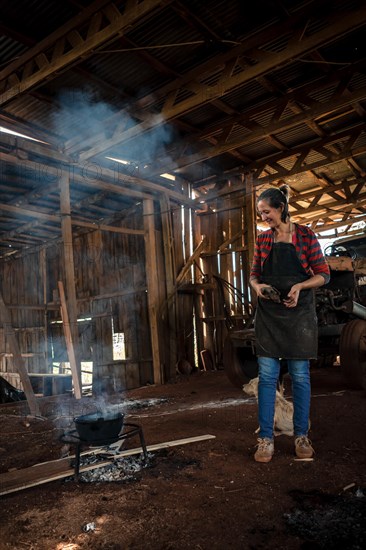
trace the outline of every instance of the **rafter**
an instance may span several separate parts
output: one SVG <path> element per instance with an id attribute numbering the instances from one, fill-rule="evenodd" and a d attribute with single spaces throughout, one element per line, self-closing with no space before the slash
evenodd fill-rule
<path id="1" fill-rule="evenodd" d="M 44 230 L 44 226 L 42 226 L 42 220 L 34 220 L 25 224 L 22 223 L 19 227 L 10 231 L 4 232 L 0 234 L 0 241 L 6 241 L 13 240 L 17 235 L 26 234 L 27 236 L 33 231 L 39 229 L 42 231 Z M 96 193 L 93 195 L 89 196 L 82 200 L 73 203 L 72 211 L 78 210 L 83 208 L 83 207 L 91 205 L 105 197 L 105 193 Z M 24 200 L 20 202 L 15 200 L 11 202 L 17 206 L 28 202 Z M 53 183 L 52 188 L 54 192 L 55 186 Z M 57 189 L 59 189 L 59 185 L 56 185 Z M 46 196 L 46 191 L 45 193 L 41 196 Z M 32 194 L 29 192 L 28 196 Z M 1 209 L 1 202 L 0 204 L 0 211 Z M 57 213 L 60 211 L 57 209 Z"/>
<path id="2" fill-rule="evenodd" d="M 223 129 L 239 124 L 245 125 L 251 120 L 264 111 L 273 111 L 272 121 L 278 120 L 278 117 L 287 107 L 295 113 L 304 112 L 304 107 L 298 108 L 297 104 L 305 105 L 308 109 L 316 103 L 312 95 L 315 90 L 319 92 L 330 88 L 336 90 L 332 92 L 340 95 L 348 93 L 347 88 L 350 80 L 359 73 L 364 73 L 366 64 L 365 59 L 351 66 L 335 70 L 331 73 L 324 76 L 313 81 L 307 82 L 296 89 L 286 90 L 286 92 L 280 92 L 279 89 L 272 86 L 272 80 L 269 75 L 256 80 L 266 87 L 271 93 L 271 97 L 264 104 L 251 106 L 247 107 L 244 112 L 207 126 L 201 131 L 200 138 L 204 139 L 207 135 L 219 133 Z"/>
<path id="3" fill-rule="evenodd" d="M 318 207 L 313 208 L 305 210 L 301 215 L 296 217 L 296 220 L 300 223 L 305 223 L 307 224 L 315 220 L 323 219 L 324 218 L 328 219 L 332 216 L 341 214 L 346 212 L 349 216 L 355 209 L 355 215 L 359 214 L 361 209 L 366 205 L 366 191 L 360 195 L 359 200 L 356 205 L 352 204 L 350 206 L 346 200 L 340 201 L 336 201 L 325 204 Z"/>
<path id="4" fill-rule="evenodd" d="M 62 163 L 56 166 L 48 165 L 28 160 L 23 160 L 20 162 L 18 157 L 12 154 L 4 153 L 0 153 L 0 161 L 3 173 L 7 164 L 16 166 L 20 173 L 34 174 L 34 177 L 40 182 L 57 182 L 61 174 L 65 173 L 69 174 L 73 181 L 82 185 L 87 188 L 101 191 L 105 191 L 130 198 L 141 199 L 151 198 L 151 195 L 157 195 L 161 193 L 167 194 L 170 199 L 185 205 L 192 205 L 193 201 L 184 194 L 149 181 L 136 175 L 130 175 L 119 170 L 118 164 L 114 170 L 92 164 Z"/>
<path id="5" fill-rule="evenodd" d="M 265 183 L 270 183 L 289 176 L 311 170 L 352 157 L 360 155 L 366 151 L 366 146 L 352 147 L 352 143 L 366 131 L 366 124 L 362 123 L 351 129 L 340 132 L 330 137 L 304 144 L 291 150 L 291 155 L 283 153 L 274 155 L 268 159 L 255 163 L 246 167 L 248 169 L 253 170 L 253 176 L 257 185 Z M 340 140 L 343 140 L 340 152 L 336 154 L 327 149 L 327 145 Z M 273 168 L 271 175 L 263 174 L 264 166 L 269 166 Z M 318 160 L 309 160 L 309 155 L 314 152 L 318 153 Z M 285 161 L 290 161 L 292 158 L 291 167 L 287 168 L 284 167 Z"/>
<path id="6" fill-rule="evenodd" d="M 241 45 L 197 68 L 169 85 L 138 101 L 135 105 L 135 112 L 144 108 L 144 120 L 131 125 L 128 129 L 118 128 L 112 137 L 96 145 L 94 140 L 70 141 L 66 147 L 77 151 L 81 144 L 83 149 L 91 147 L 80 154 L 80 160 L 86 160 L 107 150 L 119 143 L 125 142 L 139 134 L 181 115 L 221 97 L 241 85 L 284 65 L 333 40 L 366 23 L 366 5 L 353 12 L 344 13 L 342 17 L 334 18 L 331 14 L 328 19 L 328 26 L 308 36 L 300 33 L 300 40 L 298 29 L 306 30 L 309 13 L 294 16 L 281 23 L 250 37 Z M 287 44 L 280 52 L 271 50 L 271 41 L 279 36 L 287 37 Z M 240 64 L 244 56 L 255 60 L 254 63 L 243 68 Z M 128 114 L 122 110 L 117 115 L 122 119 Z M 146 108 L 155 104 L 155 110 L 149 112 Z M 163 100 L 158 111 L 156 104 L 157 100 Z M 265 45 L 258 49 L 259 40 Z M 213 83 L 213 74 L 216 75 Z"/>
<path id="7" fill-rule="evenodd" d="M 300 125 L 309 120 L 313 120 L 320 116 L 325 116 L 329 115 L 333 112 L 338 112 L 343 108 L 351 104 L 355 98 L 362 99 L 366 99 L 366 88 L 353 92 L 352 96 L 345 97 L 339 94 L 328 103 L 323 103 L 313 102 L 314 106 L 312 108 L 295 115 L 271 123 L 265 127 L 258 127 L 249 134 L 246 132 L 244 136 L 231 141 L 219 142 L 217 146 L 213 147 L 203 146 L 194 154 L 187 156 L 174 159 L 171 165 L 177 168 L 189 166 L 212 158 L 218 156 L 231 150 L 240 148 L 246 145 L 265 139 L 270 135 L 283 132 Z M 164 164 L 164 160 L 154 169 L 154 173 L 164 170 L 169 170 L 169 160 L 165 159 L 168 164 Z"/>
<path id="8" fill-rule="evenodd" d="M 154 9 L 162 5 L 166 6 L 172 0 L 132 0 L 126 3 L 114 3 L 109 0 L 96 0 L 92 5 L 86 8 L 78 15 L 31 49 L 0 72 L 0 81 L 2 81 L 2 89 L 0 97 L 0 105 L 3 105 L 26 91 L 31 89 L 40 84 L 46 79 L 59 75 L 61 71 L 90 55 L 98 47 L 109 42 L 119 35 Z"/>

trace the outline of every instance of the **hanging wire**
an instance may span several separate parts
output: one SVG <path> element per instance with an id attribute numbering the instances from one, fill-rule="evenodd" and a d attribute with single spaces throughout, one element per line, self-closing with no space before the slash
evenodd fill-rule
<path id="1" fill-rule="evenodd" d="M 146 46 L 141 46 L 125 48 L 113 50 L 100 50 L 93 52 L 97 54 L 112 53 L 121 53 L 125 52 L 147 50 L 158 49 L 187 46 L 209 44 L 213 43 L 228 44 L 236 46 L 241 44 L 240 42 L 228 40 L 219 40 L 216 42 L 208 42 L 204 40 L 197 40 L 199 41 L 194 41 L 178 43 L 162 44 L 158 45 Z"/>

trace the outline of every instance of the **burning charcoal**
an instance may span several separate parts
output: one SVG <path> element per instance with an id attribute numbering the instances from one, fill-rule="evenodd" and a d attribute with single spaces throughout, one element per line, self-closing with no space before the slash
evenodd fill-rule
<path id="1" fill-rule="evenodd" d="M 135 479 L 135 474 L 148 466 L 142 458 L 143 457 L 123 457 L 115 460 L 110 464 L 86 472 L 82 472 L 79 478 L 81 482 L 88 483 L 131 481 Z M 84 466 L 97 463 L 104 460 L 103 454 L 97 454 L 99 455 L 82 457 L 81 462 L 81 466 Z"/>

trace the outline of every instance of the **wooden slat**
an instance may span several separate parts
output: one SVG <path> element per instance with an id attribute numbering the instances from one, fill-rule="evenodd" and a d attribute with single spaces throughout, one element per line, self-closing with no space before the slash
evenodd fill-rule
<path id="1" fill-rule="evenodd" d="M 9 347 L 13 355 L 13 363 L 19 374 L 27 400 L 31 415 L 40 416 L 39 405 L 34 394 L 33 390 L 23 358 L 16 338 L 14 329 L 12 325 L 10 315 L 4 303 L 2 293 L 0 293 L 0 312 L 2 319 L 6 338 L 9 344 Z"/>
<path id="2" fill-rule="evenodd" d="M 81 386 L 78 373 L 77 366 L 74 349 L 67 308 L 66 305 L 65 293 L 64 292 L 63 284 L 60 280 L 58 283 L 61 305 L 61 314 L 63 323 L 63 327 L 67 350 L 72 374 L 74 389 L 75 398 L 80 400 L 81 396 Z"/>
<path id="3" fill-rule="evenodd" d="M 70 461 L 76 457 L 69 457 L 61 459 L 42 463 L 20 470 L 16 470 L 0 475 L 0 496 L 20 491 L 29 488 L 68 477 L 74 475 L 74 469 L 70 467 Z M 181 445 L 213 439 L 217 436 L 206 434 L 201 436 L 197 436 L 160 443 L 147 446 L 147 451 L 149 452 Z M 94 464 L 81 467 L 79 472 L 81 473 L 105 466 L 111 463 L 111 459 Z M 119 452 L 114 458 L 120 458 L 142 453 L 142 447 Z M 99 453 L 106 450 L 105 448 L 95 448 L 82 454 L 82 456 Z"/>
<path id="4" fill-rule="evenodd" d="M 198 259 L 202 251 L 205 247 L 207 243 L 206 241 L 206 237 L 203 237 L 201 241 L 196 248 L 192 254 L 188 259 L 186 263 L 181 270 L 176 279 L 176 283 L 178 286 L 188 272 L 190 268 L 193 264 L 196 259 Z"/>

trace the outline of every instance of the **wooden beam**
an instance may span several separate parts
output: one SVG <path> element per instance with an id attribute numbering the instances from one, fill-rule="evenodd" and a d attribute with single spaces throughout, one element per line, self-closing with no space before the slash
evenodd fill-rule
<path id="1" fill-rule="evenodd" d="M 250 134 L 246 133 L 230 141 L 219 143 L 215 146 L 209 145 L 204 145 L 194 154 L 183 157 L 171 159 L 167 164 L 161 164 L 157 167 L 153 167 L 153 174 L 158 172 L 169 171 L 171 167 L 178 168 L 187 167 L 223 154 L 230 151 L 267 138 L 269 134 L 281 133 L 305 123 L 318 117 L 328 115 L 333 111 L 337 111 L 352 103 L 366 98 L 366 89 L 364 88 L 353 92 L 353 100 L 348 96 L 343 96 L 340 94 L 330 103 L 318 103 L 314 101 L 312 107 L 301 113 L 290 116 L 276 122 L 272 122 L 267 126 L 254 129 Z M 293 155 L 292 149 L 290 152 L 279 153 L 280 157 Z M 250 164 L 247 168 L 251 169 Z"/>
<path id="2" fill-rule="evenodd" d="M 356 156 L 364 154 L 366 150 L 364 145 L 353 147 L 342 146 L 342 150 L 337 153 L 329 151 L 328 147 L 338 140 L 344 140 L 353 141 L 353 135 L 356 133 L 362 141 L 366 130 L 366 124 L 364 122 L 356 124 L 353 128 L 345 130 L 326 138 L 319 140 L 312 140 L 292 149 L 291 154 L 276 154 L 254 163 L 246 168 L 250 170 L 255 170 L 254 177 L 257 186 L 266 183 L 270 183 L 289 176 L 309 171 Z M 276 163 L 276 172 L 271 174 L 263 173 L 266 166 L 274 166 Z M 319 153 L 318 158 L 315 160 L 308 158 L 315 152 Z M 284 168 L 286 158 L 290 161 L 291 165 L 289 169 Z"/>
<path id="3" fill-rule="evenodd" d="M 61 306 L 61 319 L 62 317 L 64 335 L 69 359 L 73 382 L 74 388 L 74 394 L 76 399 L 81 399 L 81 368 L 79 373 L 78 365 L 76 361 L 72 332 L 70 328 L 70 324 L 65 295 L 63 284 L 61 281 L 58 281 L 58 286 L 60 298 Z"/>
<path id="4" fill-rule="evenodd" d="M 220 255 L 224 255 L 236 253 L 244 252 L 248 250 L 248 246 L 240 246 L 242 247 L 237 247 L 229 249 L 221 250 L 205 250 L 207 251 L 201 253 L 200 256 L 202 258 L 216 257 Z"/>
<path id="5" fill-rule="evenodd" d="M 135 235 L 139 235 L 143 236 L 145 234 L 145 230 L 141 229 L 141 230 L 137 229 L 127 228 L 115 226 L 111 226 L 102 224 L 82 221 L 71 220 L 72 225 L 89 228 L 102 231 L 118 233 L 123 234 Z"/>
<path id="6" fill-rule="evenodd" d="M 294 58 L 301 57 L 322 45 L 362 26 L 366 20 L 366 5 L 354 11 L 334 14 L 330 14 L 326 25 L 320 29 L 310 34 L 305 34 L 309 15 L 307 10 L 289 18 L 284 22 L 266 29 L 261 33 L 254 34 L 242 44 L 219 56 L 202 66 L 196 68 L 181 79 L 178 79 L 167 86 L 155 91 L 153 95 L 142 98 L 136 103 L 136 111 L 140 104 L 144 109 L 146 114 L 143 121 L 113 134 L 111 138 L 101 141 L 96 145 L 93 139 L 81 139 L 78 147 L 84 149 L 80 154 L 80 160 L 86 160 L 161 124 L 162 120 L 168 121 L 222 97 L 234 89 L 277 68 L 292 62 Z M 280 53 L 258 48 L 258 41 L 269 42 L 273 38 L 280 36 L 286 36 L 288 41 Z M 244 57 L 255 59 L 256 63 L 248 64 L 245 70 L 237 71 L 233 70 L 233 66 Z M 188 90 L 194 93 L 187 98 L 180 101 L 172 101 L 172 95 L 175 99 L 178 92 Z M 199 82 L 205 77 L 216 72 L 218 76 L 213 85 Z M 147 114 L 147 105 L 156 103 L 158 98 L 162 99 L 159 112 L 155 109 Z M 230 146 L 222 145 L 216 149 L 215 155 L 230 149 Z M 304 32 L 301 40 L 298 39 L 298 30 L 303 24 Z M 122 110 L 117 116 L 123 118 L 126 113 Z M 206 156 L 211 157 L 208 150 Z M 227 67 L 231 68 L 229 75 Z M 238 145 L 231 148 L 235 149 Z"/>
<path id="7" fill-rule="evenodd" d="M 182 281 L 185 276 L 195 261 L 197 259 L 198 259 L 201 253 L 205 247 L 207 243 L 206 237 L 204 236 L 190 257 L 188 258 L 186 263 L 181 270 L 176 279 L 176 286 L 178 286 Z"/>
<path id="8" fill-rule="evenodd" d="M 338 215 L 344 212 L 349 212 L 355 209 L 358 210 L 366 204 L 366 191 L 357 197 L 357 202 L 351 203 L 353 202 L 346 199 L 339 199 L 335 201 L 324 203 L 315 207 L 305 209 L 300 213 L 293 213 L 293 217 L 303 219 L 304 223 L 308 223 L 306 220 L 312 221 L 320 217 L 323 217 L 323 213 L 327 214 L 327 216 Z M 316 216 L 311 216 L 315 213 L 317 213 Z"/>
<path id="9" fill-rule="evenodd" d="M 252 264 L 256 237 L 257 232 L 256 227 L 256 220 L 257 216 L 256 205 L 256 195 L 252 175 L 251 173 L 244 177 L 245 193 L 245 197 L 244 202 L 245 206 L 244 219 L 245 235 L 246 237 L 245 242 L 248 252 L 248 268 L 247 275 L 249 275 L 249 271 Z"/>
<path id="10" fill-rule="evenodd" d="M 93 53 L 95 49 L 122 34 L 135 23 L 162 4 L 166 5 L 173 0 L 141 0 L 140 2 L 116 3 L 103 0 L 95 0 L 91 5 L 84 9 L 81 13 L 54 32 L 31 49 L 8 65 L 0 74 L 0 78 L 5 84 L 5 90 L 0 95 L 0 105 L 3 105 L 23 93 L 59 74 L 68 67 L 78 61 L 83 60 Z M 43 60 L 42 64 L 36 62 L 41 58 Z M 78 31 L 83 28 L 83 33 Z M 24 69 L 31 67 L 29 71 Z M 87 32 L 84 31 L 87 26 Z"/>
<path id="11" fill-rule="evenodd" d="M 166 194 L 161 197 L 160 204 L 164 257 L 166 280 L 166 313 L 168 318 L 169 332 L 169 378 L 174 378 L 177 359 L 177 329 L 176 310 L 175 287 L 175 272 L 176 266 L 175 260 L 174 237 L 172 227 L 172 217 L 171 205 L 169 198 Z"/>
<path id="12" fill-rule="evenodd" d="M 70 199 L 69 178 L 67 175 L 60 178 L 60 197 L 61 225 L 63 240 L 64 264 L 64 271 L 66 284 L 67 300 L 68 323 L 71 339 L 73 344 L 78 381 L 74 389 L 79 392 L 81 387 L 81 369 L 78 351 L 79 339 L 77 320 L 77 306 L 75 280 L 74 260 L 73 247 L 71 217 Z"/>
<path id="13" fill-rule="evenodd" d="M 360 62 L 353 64 L 351 73 L 348 66 L 342 69 L 333 69 L 332 73 L 316 79 L 316 81 L 307 81 L 299 87 L 295 89 L 291 88 L 285 93 L 281 93 L 281 97 L 278 97 L 279 91 L 275 94 L 271 91 L 271 99 L 265 102 L 253 106 L 246 109 L 241 113 L 236 113 L 223 121 L 217 122 L 207 125 L 198 133 L 197 138 L 201 141 L 212 135 L 216 135 L 222 131 L 228 131 L 227 127 L 233 129 L 235 125 L 239 124 L 245 126 L 249 123 L 264 111 L 275 113 L 281 105 L 283 112 L 287 108 L 296 113 L 303 112 L 303 109 L 292 108 L 294 104 L 300 103 L 309 107 L 315 103 L 312 95 L 316 88 L 317 92 L 328 90 L 331 85 L 335 89 L 339 89 L 339 84 L 344 78 L 348 78 L 359 72 L 363 73 L 365 68 L 365 60 L 361 60 Z M 271 116 L 269 124 L 273 121 L 273 116 Z M 324 138 L 326 134 L 322 132 Z M 265 77 L 267 81 L 269 77 Z"/>
<path id="14" fill-rule="evenodd" d="M 26 209 L 12 205 L 8 204 L 0 203 L 0 211 L 3 211 L 16 213 L 26 217 L 35 218 L 40 220 L 53 222 L 60 223 L 60 215 L 56 215 L 43 212 L 41 209 Z"/>
<path id="15" fill-rule="evenodd" d="M 167 194 L 171 200 L 187 206 L 192 206 L 194 201 L 182 193 L 169 189 L 163 185 L 149 181 L 136 175 L 131 175 L 121 172 L 117 163 L 114 170 L 103 166 L 88 166 L 87 174 L 85 174 L 85 165 L 72 163 L 65 155 L 62 164 L 58 166 L 46 165 L 47 171 L 44 177 L 48 178 L 47 181 L 53 181 L 55 189 L 59 188 L 60 178 L 72 176 L 73 184 L 79 184 L 87 189 L 94 189 L 98 192 L 113 193 L 120 196 L 139 200 L 148 199 L 155 195 Z M 39 178 L 43 177 L 45 165 L 31 160 L 22 160 L 20 167 L 29 175 L 34 172 L 34 177 Z M 3 165 L 3 171 L 7 164 L 15 166 L 19 169 L 19 157 L 0 152 L 0 161 Z M 26 215 L 37 218 L 37 212 L 33 210 L 20 210 L 15 206 L 5 205 L 5 210 Z M 54 163 L 54 152 L 47 148 L 37 153 Z M 53 222 L 61 220 L 59 215 L 43 213 L 43 218 Z M 73 217 L 72 222 L 74 226 L 78 224 L 77 218 Z M 28 142 L 25 146 L 30 147 Z"/>
<path id="16" fill-rule="evenodd" d="M 160 347 L 159 344 L 158 313 L 159 305 L 158 301 L 159 293 L 157 267 L 157 251 L 156 246 L 154 201 L 150 199 L 145 199 L 143 205 L 143 209 L 145 232 L 145 257 L 146 267 L 147 289 L 147 295 L 149 315 L 151 340 L 153 363 L 154 383 L 160 385 L 163 381 Z"/>
<path id="17" fill-rule="evenodd" d="M 339 227 L 350 226 L 361 221 L 366 222 L 366 214 L 362 216 L 352 217 L 347 213 L 347 219 L 339 222 L 327 221 L 326 224 L 317 225 L 319 220 L 315 220 L 314 231 L 319 234 L 323 231 L 327 231 L 333 229 L 335 229 Z"/>
<path id="18" fill-rule="evenodd" d="M 20 165 L 18 156 L 0 152 L 0 162 L 3 163 L 2 169 L 4 170 L 7 163 L 13 166 L 19 167 L 28 174 L 33 173 L 38 180 L 44 178 L 48 181 L 53 180 L 56 188 L 58 189 L 60 177 L 72 176 L 73 183 L 81 185 L 87 189 L 92 189 L 140 200 L 151 198 L 152 193 L 158 195 L 165 192 L 173 200 L 184 205 L 191 206 L 194 200 L 179 192 L 173 191 L 165 186 L 148 180 L 137 175 L 125 173 L 119 169 L 118 162 L 113 170 L 104 166 L 87 166 L 87 174 L 85 164 L 72 162 L 65 154 L 61 160 L 61 165 L 53 166 L 56 152 L 47 147 L 38 147 L 39 151 L 36 154 L 47 160 L 52 161 L 50 166 L 29 160 L 22 160 Z M 30 141 L 23 144 L 26 149 L 35 147 Z M 33 215 L 31 209 L 29 215 Z M 147 172 L 146 177 L 151 174 Z"/>
<path id="19" fill-rule="evenodd" d="M 227 239 L 219 246 L 218 251 L 221 252 L 222 252 L 227 249 L 227 247 L 241 237 L 243 232 L 241 230 L 237 232 L 229 238 Z"/>

